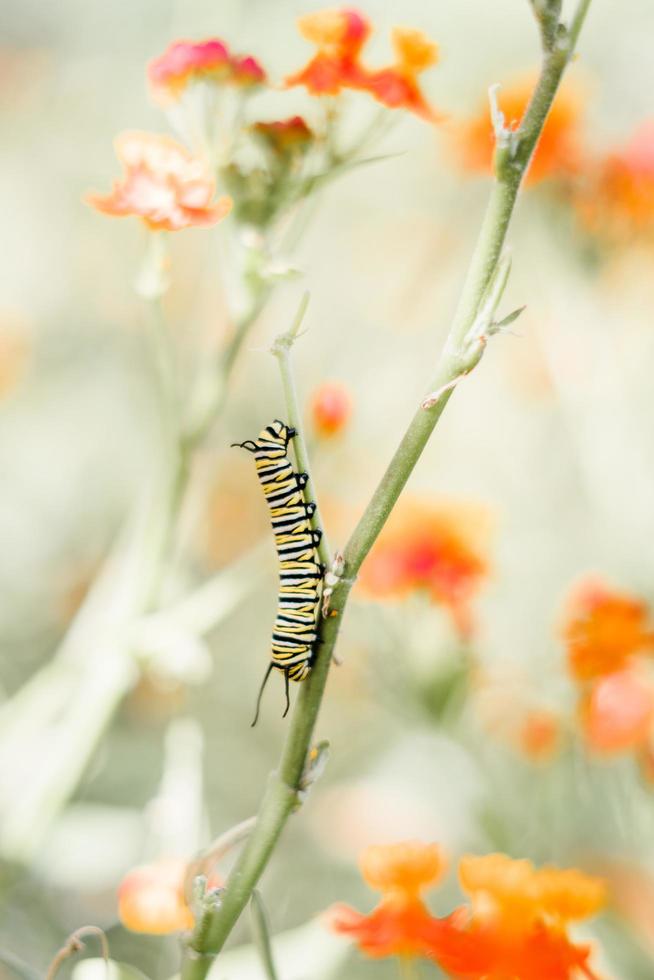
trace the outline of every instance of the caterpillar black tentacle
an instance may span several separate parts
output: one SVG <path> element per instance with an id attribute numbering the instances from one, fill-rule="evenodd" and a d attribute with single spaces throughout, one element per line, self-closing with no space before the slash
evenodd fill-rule
<path id="1" fill-rule="evenodd" d="M 310 672 L 315 657 L 318 634 L 319 591 L 325 568 L 317 558 L 315 550 L 322 537 L 322 531 L 311 527 L 310 519 L 316 511 L 315 503 L 305 501 L 302 491 L 308 481 L 308 474 L 294 471 L 287 454 L 288 444 L 297 432 L 277 418 L 262 430 L 256 439 L 233 444 L 254 454 L 257 473 L 269 509 L 279 563 L 280 586 L 277 612 L 271 640 L 271 659 L 259 691 L 252 727 L 257 723 L 262 695 L 270 673 L 274 669 L 284 674 L 286 702 L 284 718 L 290 707 L 289 680 L 297 682 L 304 680 Z"/>

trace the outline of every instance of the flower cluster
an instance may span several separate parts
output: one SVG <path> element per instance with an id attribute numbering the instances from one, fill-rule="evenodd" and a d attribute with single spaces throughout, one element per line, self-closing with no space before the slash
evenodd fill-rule
<path id="1" fill-rule="evenodd" d="M 442 919 L 431 914 L 424 901 L 423 893 L 442 878 L 445 867 L 442 851 L 435 845 L 409 842 L 368 848 L 361 857 L 361 871 L 368 884 L 383 895 L 379 904 L 368 916 L 341 904 L 329 912 L 330 928 L 353 939 L 368 957 L 422 957 L 436 962 L 447 975 L 460 980 L 579 980 L 597 977 L 590 968 L 591 946 L 575 943 L 568 933 L 570 925 L 597 914 L 607 899 L 604 883 L 575 869 L 563 870 L 552 867 L 535 868 L 528 860 L 515 860 L 503 854 L 461 857 L 458 869 L 460 886 L 470 901 Z"/>
<path id="2" fill-rule="evenodd" d="M 566 649 L 568 669 L 579 688 L 579 714 L 583 735 L 589 747 L 600 753 L 612 753 L 646 749 L 654 721 L 654 684 L 650 676 L 648 659 L 654 651 L 654 632 L 647 607 L 640 599 L 615 591 L 597 579 L 587 579 L 574 588 L 568 600 L 562 632 Z"/>
<path id="3" fill-rule="evenodd" d="M 394 27 L 391 37 L 395 58 L 392 64 L 378 69 L 370 69 L 361 62 L 362 51 L 372 31 L 371 25 L 360 12 L 348 9 L 322 11 L 306 15 L 298 21 L 301 34 L 318 49 L 306 66 L 286 79 L 287 87 L 302 85 L 313 95 L 338 95 L 344 90 L 348 89 L 366 92 L 383 105 L 392 109 L 400 108 L 411 112 L 430 122 L 438 121 L 439 115 L 426 99 L 419 85 L 419 75 L 437 62 L 439 50 L 421 31 Z"/>
<path id="4" fill-rule="evenodd" d="M 233 54 L 224 40 L 214 37 L 199 41 L 176 40 L 147 66 L 148 81 L 155 101 L 168 109 L 171 121 L 191 150 L 167 137 L 143 133 L 125 133 L 116 144 L 127 173 L 108 196 L 92 195 L 88 202 L 106 214 L 139 216 L 151 230 L 173 231 L 220 221 L 230 210 L 230 200 L 224 196 L 213 205 L 214 168 L 233 196 L 235 221 L 263 229 L 320 186 L 340 164 L 349 160 L 348 151 L 336 149 L 332 130 L 328 140 L 297 115 L 279 119 L 244 119 L 243 98 L 267 86 L 269 77 L 255 56 Z M 305 68 L 286 78 L 285 88 L 303 84 L 312 96 L 337 95 L 345 88 L 363 90 L 389 109 L 404 109 L 432 122 L 438 117 L 421 92 L 417 77 L 437 60 L 437 48 L 418 31 L 395 27 L 392 37 L 395 58 L 392 64 L 375 71 L 361 65 L 360 54 L 372 28 L 364 16 L 353 10 L 328 10 L 300 17 L 299 28 L 304 37 L 317 46 L 317 53 Z M 249 139 L 262 162 L 244 164 L 234 149 Z M 321 151 L 314 161 L 314 172 L 305 172 L 304 163 L 310 149 L 316 147 Z M 329 112 L 324 127 L 334 127 Z M 217 97 L 226 91 L 233 93 L 227 100 Z"/>
<path id="5" fill-rule="evenodd" d="M 188 85 L 201 81 L 231 85 L 247 90 L 266 82 L 266 72 L 253 56 L 239 56 L 230 54 L 227 45 L 220 39 L 212 38 L 201 42 L 177 41 L 171 43 L 164 53 L 150 62 L 147 72 L 152 91 L 156 100 L 164 104 L 178 100 Z"/>
<path id="6" fill-rule="evenodd" d="M 458 502 L 435 503 L 419 498 L 403 497 L 394 510 L 362 568 L 360 578 L 360 590 L 372 598 L 401 598 L 413 592 L 425 592 L 433 601 L 443 604 L 450 612 L 461 635 L 468 638 L 472 629 L 471 601 L 488 574 L 489 568 L 485 547 L 490 523 L 488 511 L 480 506 Z"/>

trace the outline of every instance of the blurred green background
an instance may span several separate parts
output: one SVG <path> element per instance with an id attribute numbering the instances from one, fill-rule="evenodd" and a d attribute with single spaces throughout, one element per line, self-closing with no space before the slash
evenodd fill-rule
<path id="1" fill-rule="evenodd" d="M 340 439 L 313 445 L 316 485 L 333 545 L 342 544 L 368 498 L 424 389 L 453 310 L 488 192 L 488 179 L 461 174 L 445 132 L 407 117 L 392 130 L 383 147 L 390 159 L 349 174 L 326 190 L 294 261 L 304 278 L 279 287 L 239 360 L 226 413 L 197 461 L 179 543 L 186 556 L 186 585 L 203 581 L 261 537 L 260 568 L 244 601 L 193 651 L 180 654 L 184 680 L 136 679 L 67 807 L 46 833 L 26 866 L 8 859 L 4 867 L 0 943 L 41 970 L 74 927 L 91 921 L 107 929 L 113 954 L 157 977 L 169 976 L 179 962 L 177 941 L 133 936 L 117 924 L 115 888 L 125 870 L 154 854 L 152 807 L 164 770 L 166 732 L 175 717 L 191 716 L 199 727 L 177 729 L 186 774 L 200 767 L 204 781 L 203 841 L 253 813 L 282 741 L 281 683 L 271 682 L 258 728 L 248 728 L 265 662 L 276 591 L 274 561 L 252 465 L 228 447 L 284 411 L 276 364 L 262 351 L 289 322 L 304 287 L 312 292 L 306 334 L 294 351 L 302 400 L 326 377 L 348 385 L 355 405 L 352 423 Z M 137 222 L 107 222 L 81 202 L 86 191 L 106 188 L 117 171 L 111 140 L 124 128 L 167 130 L 164 116 L 147 100 L 144 65 L 176 37 L 224 36 L 235 49 L 255 53 L 276 79 L 305 62 L 307 47 L 293 27 L 296 16 L 320 6 L 308 3 L 188 1 L 4 0 L 0 14 L 1 209 L 0 330 L 26 345 L 17 378 L 0 405 L 0 672 L 3 697 L 10 698 L 52 655 L 149 472 L 156 434 L 142 303 L 131 289 L 144 244 Z M 495 516 L 490 576 L 476 605 L 475 657 L 559 710 L 575 700 L 556 633 L 562 598 L 574 577 L 591 570 L 646 598 L 654 599 L 652 408 L 651 251 L 634 247 L 603 261 L 590 257 L 565 208 L 544 186 L 524 191 L 510 237 L 514 263 L 506 309 L 528 304 L 512 335 L 493 343 L 479 369 L 463 383 L 410 481 L 415 493 L 483 502 Z M 596 764 L 573 746 L 549 767 L 535 767 L 482 732 L 473 706 L 461 709 L 460 649 L 444 611 L 417 599 L 396 607 L 353 602 L 341 635 L 342 668 L 333 671 L 318 731 L 333 747 L 328 770 L 288 828 L 262 887 L 275 932 L 300 925 L 338 899 L 368 909 L 373 899 L 356 874 L 356 855 L 367 842 L 413 836 L 441 841 L 451 854 L 494 849 L 594 870 L 611 859 L 652 867 L 652 796 L 629 759 Z M 476 111 L 489 85 L 536 67 L 540 48 L 526 0 L 366 1 L 363 7 L 376 26 L 370 54 L 386 58 L 389 28 L 397 22 L 422 28 L 440 44 L 442 61 L 425 82 L 434 103 L 453 118 Z M 598 149 L 625 138 L 651 110 L 651 43 L 654 9 L 646 0 L 597 3 L 591 9 L 574 68 L 587 93 L 583 139 Z M 202 350 L 222 335 L 225 304 L 218 231 L 191 230 L 173 242 L 174 280 L 166 305 L 181 351 Z M 652 976 L 652 964 L 627 926 L 605 925 L 610 974 L 632 980 Z M 395 965 L 352 958 L 332 975 L 342 977 L 395 976 Z M 47 777 L 49 754 L 26 745 L 20 764 L 26 784 Z M 313 110 L 298 90 L 270 97 L 286 113 Z M 437 895 L 435 909 L 451 909 L 457 891 L 453 883 Z M 205 742 L 202 760 L 196 754 L 198 730 Z M 249 940 L 244 921 L 233 942 Z M 183 788 L 172 795 L 184 812 Z"/>

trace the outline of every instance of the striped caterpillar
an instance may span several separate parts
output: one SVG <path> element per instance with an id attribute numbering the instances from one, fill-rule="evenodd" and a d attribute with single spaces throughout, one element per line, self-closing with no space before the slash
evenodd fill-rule
<path id="1" fill-rule="evenodd" d="M 271 671 L 275 669 L 284 674 L 286 700 L 285 717 L 289 709 L 289 680 L 300 682 L 308 676 L 315 656 L 318 633 L 319 588 L 325 568 L 317 559 L 315 550 L 322 537 L 322 531 L 312 529 L 310 520 L 316 509 L 316 504 L 305 502 L 303 490 L 309 480 L 306 473 L 296 473 L 288 457 L 288 445 L 297 432 L 278 419 L 259 433 L 257 439 L 233 444 L 253 453 L 256 469 L 269 509 L 279 563 L 280 584 L 277 611 L 271 642 L 271 659 L 260 688 L 252 727 L 257 722 L 262 694 Z"/>

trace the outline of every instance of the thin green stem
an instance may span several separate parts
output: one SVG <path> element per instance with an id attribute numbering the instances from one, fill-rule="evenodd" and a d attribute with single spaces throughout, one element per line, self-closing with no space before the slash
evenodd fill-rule
<path id="1" fill-rule="evenodd" d="M 259 892 L 255 889 L 252 894 L 250 902 L 250 916 L 251 928 L 256 946 L 257 946 L 267 980 L 278 980 L 278 975 L 275 967 L 270 936 L 270 931 L 265 906 Z"/>
<path id="2" fill-rule="evenodd" d="M 324 623 L 321 647 L 308 679 L 301 686 L 283 748 L 279 768 L 270 775 L 255 827 L 229 878 L 220 907 L 213 914 L 209 929 L 192 934 L 182 970 L 182 980 L 203 980 L 216 954 L 220 951 L 265 868 L 290 814 L 301 802 L 302 777 L 344 609 L 357 572 L 381 530 L 419 458 L 452 393 L 454 383 L 478 361 L 484 346 L 480 344 L 472 358 L 468 337 L 495 277 L 520 186 L 585 16 L 590 0 L 581 0 L 566 41 L 545 53 L 541 74 L 519 130 L 515 134 L 501 133 L 496 156 L 496 178 L 455 315 L 429 391 L 442 393 L 419 407 L 345 550 L 345 571 L 334 591 L 330 614 Z M 290 371 L 284 382 L 291 411 L 298 414 L 290 367 L 282 354 L 279 363 Z"/>
<path id="3" fill-rule="evenodd" d="M 290 354 L 292 346 L 296 340 L 308 306 L 309 295 L 307 291 L 303 296 L 291 328 L 285 333 L 276 338 L 271 351 L 278 360 L 287 411 L 288 424 L 297 431 L 292 444 L 299 472 L 305 472 L 309 478 L 309 492 L 316 506 L 311 526 L 324 532 L 317 550 L 323 563 L 329 568 L 331 561 L 331 556 L 323 525 L 312 479 L 310 461 L 303 430 L 302 417 L 299 405 Z"/>

